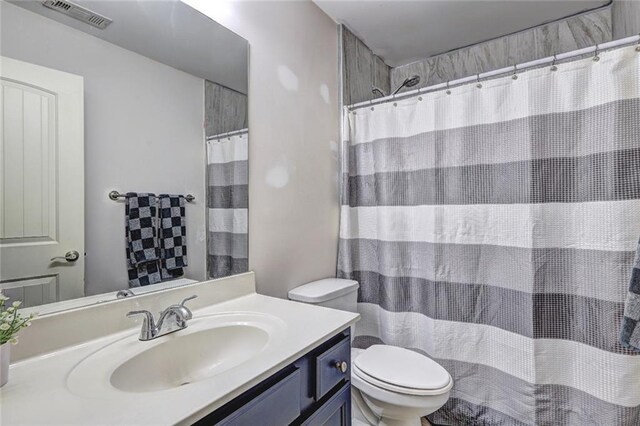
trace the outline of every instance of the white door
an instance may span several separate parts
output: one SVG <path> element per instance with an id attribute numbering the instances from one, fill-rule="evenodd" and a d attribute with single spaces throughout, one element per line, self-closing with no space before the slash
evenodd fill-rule
<path id="1" fill-rule="evenodd" d="M 0 58 L 0 290 L 13 299 L 23 300 L 25 306 L 32 306 L 84 296 L 84 136 L 83 77 L 4 57 Z"/>

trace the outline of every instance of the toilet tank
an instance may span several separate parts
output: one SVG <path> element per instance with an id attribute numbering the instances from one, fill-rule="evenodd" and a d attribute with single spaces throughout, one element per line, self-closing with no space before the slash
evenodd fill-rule
<path id="1" fill-rule="evenodd" d="M 327 278 L 302 285 L 289 291 L 288 296 L 290 300 L 322 306 L 345 311 L 357 312 L 357 292 L 359 285 L 357 281 L 335 278 Z"/>

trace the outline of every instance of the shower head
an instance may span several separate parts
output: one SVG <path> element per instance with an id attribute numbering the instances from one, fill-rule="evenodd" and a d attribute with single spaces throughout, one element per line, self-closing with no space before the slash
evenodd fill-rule
<path id="1" fill-rule="evenodd" d="M 398 93 L 402 88 L 407 87 L 412 87 L 417 85 L 420 81 L 420 76 L 418 75 L 413 75 L 413 76 L 406 78 L 403 82 L 393 93 L 394 95 Z"/>
<path id="2" fill-rule="evenodd" d="M 384 92 L 384 91 L 377 87 L 373 85 L 371 87 L 371 92 L 375 95 L 377 94 L 382 97 L 386 97 L 387 96 Z"/>

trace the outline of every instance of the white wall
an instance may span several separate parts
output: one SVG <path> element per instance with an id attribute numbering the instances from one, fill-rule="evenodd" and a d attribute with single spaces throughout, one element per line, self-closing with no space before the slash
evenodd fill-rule
<path id="1" fill-rule="evenodd" d="M 249 265 L 256 273 L 258 292 L 285 298 L 289 289 L 308 281 L 335 275 L 339 218 L 338 177 L 339 108 L 338 99 L 338 41 L 336 24 L 310 1 L 230 1 L 187 0 L 190 4 L 248 40 L 250 44 L 249 118 L 250 135 L 249 150 Z"/>
<path id="2" fill-rule="evenodd" d="M 191 193 L 196 196 L 196 204 L 187 204 L 188 259 L 187 278 L 205 279 L 205 239 L 204 224 L 205 180 L 203 131 L 204 103 L 204 80 L 159 63 L 13 5 L 1 2 L 1 55 L 84 76 L 85 85 L 85 219 L 86 261 L 85 278 L 87 294 L 96 294 L 128 287 L 125 259 L 124 224 L 124 203 L 111 201 L 107 197 L 109 190 L 164 193 Z"/>

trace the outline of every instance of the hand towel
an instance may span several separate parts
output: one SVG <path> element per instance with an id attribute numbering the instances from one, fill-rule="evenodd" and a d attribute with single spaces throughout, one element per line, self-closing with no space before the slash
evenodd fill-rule
<path id="1" fill-rule="evenodd" d="M 163 280 L 179 277 L 183 275 L 183 267 L 187 266 L 186 228 L 185 209 L 185 201 L 183 196 L 179 195 L 160 194 L 160 252 L 161 276 Z"/>
<path id="2" fill-rule="evenodd" d="M 157 200 L 155 194 L 149 193 L 135 193 L 131 192 L 126 194 L 125 213 L 126 251 L 129 287 L 137 287 L 161 282 L 161 276 L 158 261 L 160 257 L 160 252 L 157 241 Z"/>
<path id="3" fill-rule="evenodd" d="M 626 299 L 625 304 L 620 337 L 621 342 L 625 347 L 640 350 L 640 325 L 637 324 L 640 320 L 640 241 L 637 248 L 632 271 L 629 288 Z"/>

